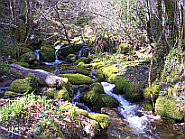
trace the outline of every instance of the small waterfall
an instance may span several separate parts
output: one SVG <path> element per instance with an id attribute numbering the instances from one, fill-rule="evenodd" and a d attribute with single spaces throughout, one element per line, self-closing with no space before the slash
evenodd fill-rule
<path id="1" fill-rule="evenodd" d="M 39 54 L 40 50 L 41 49 L 38 49 L 34 50 L 34 51 L 36 55 L 36 60 L 39 60 L 40 58 Z"/>
<path id="2" fill-rule="evenodd" d="M 77 56 L 80 58 L 81 57 L 89 57 L 87 56 L 91 55 L 90 48 L 86 46 L 84 46 L 77 52 Z"/>
<path id="3" fill-rule="evenodd" d="M 84 103 L 80 103 L 80 99 L 79 99 L 81 95 L 80 90 L 77 90 L 77 94 L 73 96 L 75 97 L 72 98 L 72 103 L 77 105 L 78 107 L 83 109 L 89 112 L 91 112 L 91 111 Z"/>
<path id="4" fill-rule="evenodd" d="M 64 64 L 66 63 L 62 60 L 58 60 L 59 53 L 58 55 L 58 52 L 60 48 L 61 50 L 61 46 L 64 44 L 62 43 L 59 44 L 54 47 L 55 49 L 55 61 L 53 62 L 43 62 L 47 65 L 55 65 L 60 64 Z"/>
<path id="5" fill-rule="evenodd" d="M 149 121 L 147 117 L 142 114 L 139 110 L 139 106 L 131 103 L 125 99 L 122 95 L 117 95 L 113 93 L 112 94 L 113 89 L 115 86 L 116 85 L 105 82 L 101 82 L 102 86 L 103 85 L 105 93 L 115 99 L 120 103 L 120 107 L 121 111 L 120 112 L 126 119 L 129 123 L 129 125 L 131 128 L 131 132 L 135 134 L 144 134 Z"/>

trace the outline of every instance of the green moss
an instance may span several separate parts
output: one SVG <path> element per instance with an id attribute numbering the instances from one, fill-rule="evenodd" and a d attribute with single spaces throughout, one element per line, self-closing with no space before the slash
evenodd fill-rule
<path id="1" fill-rule="evenodd" d="M 21 62 L 28 62 L 28 63 L 36 60 L 36 56 L 34 52 L 28 52 L 20 56 L 20 58 L 19 58 Z"/>
<path id="2" fill-rule="evenodd" d="M 99 93 L 96 93 L 95 90 L 92 90 L 87 93 L 83 95 L 83 100 L 89 104 L 94 105 L 96 104 L 94 103 L 97 103 L 99 98 Z M 98 105 L 99 104 L 97 104 L 97 105 Z"/>
<path id="3" fill-rule="evenodd" d="M 150 101 L 148 101 L 143 104 L 143 109 L 146 111 L 152 111 L 153 109 L 152 105 Z"/>
<path id="4" fill-rule="evenodd" d="M 43 95 L 47 96 L 49 98 L 53 99 L 54 97 L 55 92 L 56 94 L 56 89 L 50 89 L 52 90 L 47 90 L 43 92 Z"/>
<path id="5" fill-rule="evenodd" d="M 81 59 L 76 60 L 75 64 L 77 65 L 81 62 L 84 62 L 86 65 L 88 62 L 88 58 L 84 57 L 79 58 Z"/>
<path id="6" fill-rule="evenodd" d="M 80 74 L 65 74 L 58 76 L 61 77 L 68 78 L 69 82 L 72 84 L 77 84 L 75 85 L 84 84 L 92 84 L 93 82 L 91 78 L 87 76 Z"/>
<path id="7" fill-rule="evenodd" d="M 61 43 L 61 40 L 57 40 L 54 44 L 54 46 L 55 46 Z"/>
<path id="8" fill-rule="evenodd" d="M 113 66 L 110 66 L 106 67 L 102 67 L 101 69 L 102 71 L 105 76 L 105 78 L 107 78 L 111 76 L 112 74 L 116 74 L 120 72 L 119 71 L 117 67 Z"/>
<path id="9" fill-rule="evenodd" d="M 138 83 L 132 84 L 134 83 L 129 83 L 125 91 L 124 90 L 125 97 L 126 99 L 133 103 L 136 102 L 138 102 L 142 100 L 143 99 L 142 90 L 140 86 L 141 85 L 136 84 Z"/>
<path id="10" fill-rule="evenodd" d="M 13 81 L 10 86 L 9 85 L 8 91 L 12 91 L 18 93 L 22 93 L 29 92 L 33 91 L 33 88 L 29 85 L 31 84 L 27 84 L 29 83 L 24 79 L 17 79 Z"/>
<path id="11" fill-rule="evenodd" d="M 115 80 L 115 88 L 113 90 L 114 93 L 118 94 L 122 94 L 127 91 L 127 87 L 129 83 L 128 80 L 127 81 L 124 77 L 118 76 Z"/>
<path id="12" fill-rule="evenodd" d="M 89 62 L 93 60 L 94 56 L 94 54 L 92 54 L 88 56 L 88 60 Z"/>
<path id="13" fill-rule="evenodd" d="M 104 131 L 108 130 L 109 125 L 110 127 L 111 122 L 110 117 L 108 115 L 95 113 L 89 113 L 88 116 L 89 118 L 93 119 L 99 123 L 102 129 L 102 131 Z"/>
<path id="14" fill-rule="evenodd" d="M 100 68 L 104 66 L 104 63 L 100 61 L 98 62 L 99 61 L 94 61 L 90 64 L 93 68 L 97 69 Z"/>
<path id="15" fill-rule="evenodd" d="M 104 93 L 104 89 L 101 83 L 97 82 L 95 83 L 93 83 L 90 87 L 97 93 Z"/>
<path id="16" fill-rule="evenodd" d="M 74 53 L 73 46 L 74 45 L 63 45 L 62 47 L 58 52 L 59 54 L 65 57 L 67 57 L 67 55 L 72 54 Z"/>
<path id="17" fill-rule="evenodd" d="M 87 76 L 89 75 L 90 71 L 86 69 L 82 68 L 78 68 L 76 71 L 76 73 L 79 73 L 84 75 Z"/>
<path id="18" fill-rule="evenodd" d="M 78 56 L 74 54 L 70 54 L 66 57 L 66 61 L 69 62 L 74 63 L 78 57 Z"/>
<path id="19" fill-rule="evenodd" d="M 144 98 L 148 100 L 151 100 L 151 93 L 153 96 L 153 100 L 151 101 L 155 101 L 158 97 L 159 93 L 159 85 L 154 82 L 153 84 L 152 82 L 151 88 L 147 87 L 144 89 L 143 94 Z"/>
<path id="20" fill-rule="evenodd" d="M 119 106 L 119 103 L 111 97 L 108 95 L 104 94 L 100 94 L 99 99 L 100 103 L 99 101 L 99 108 L 103 107 L 107 107 L 114 108 Z"/>
<path id="21" fill-rule="evenodd" d="M 129 49 L 130 45 L 126 43 L 121 43 L 119 46 L 119 51 L 123 54 L 125 54 L 129 52 Z"/>
<path id="22" fill-rule="evenodd" d="M 106 80 L 110 83 L 115 83 L 116 79 L 119 75 L 117 74 L 113 74 Z"/>
<path id="23" fill-rule="evenodd" d="M 10 91 L 6 91 L 4 94 L 4 96 L 17 95 L 19 95 L 19 93 L 17 93 Z"/>
<path id="24" fill-rule="evenodd" d="M 63 101 L 68 100 L 70 103 L 72 100 L 69 93 L 65 87 L 63 85 L 62 89 L 61 89 L 56 93 L 54 95 L 54 99 L 62 99 L 65 100 Z"/>
<path id="25" fill-rule="evenodd" d="M 95 75 L 96 77 L 95 82 L 101 82 L 105 80 L 104 76 L 105 75 L 100 73 Z"/>
<path id="26" fill-rule="evenodd" d="M 40 50 L 40 59 L 45 62 L 51 62 L 55 61 L 55 50 L 53 46 L 48 45 L 46 46 L 42 46 Z"/>
<path id="27" fill-rule="evenodd" d="M 176 122 L 180 122 L 184 121 L 184 115 L 182 110 L 184 110 L 180 107 L 176 107 L 178 104 L 175 99 L 173 100 L 167 100 L 166 97 L 159 97 L 156 101 L 155 108 L 155 112 L 159 115 L 164 119 L 168 121 L 172 121 L 171 120 Z"/>
<path id="28" fill-rule="evenodd" d="M 15 64 L 17 64 L 27 68 L 31 67 L 30 66 L 28 63 L 24 62 L 15 62 Z"/>
<path id="29" fill-rule="evenodd" d="M 22 54 L 24 54 L 28 52 L 34 52 L 32 50 L 26 47 L 25 46 L 22 50 Z"/>

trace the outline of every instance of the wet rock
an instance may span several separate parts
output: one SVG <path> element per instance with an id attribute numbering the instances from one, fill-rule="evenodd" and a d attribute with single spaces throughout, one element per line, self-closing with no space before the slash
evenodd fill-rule
<path id="1" fill-rule="evenodd" d="M 70 54 L 66 57 L 66 61 L 72 63 L 74 63 L 78 57 L 78 56 L 74 54 Z"/>
<path id="2" fill-rule="evenodd" d="M 71 84 L 81 85 L 79 84 L 88 84 L 89 85 L 93 83 L 93 81 L 90 77 L 80 74 L 69 74 L 71 73 L 67 74 L 59 75 L 59 77 L 69 78 L 68 79 Z"/>
<path id="3" fill-rule="evenodd" d="M 35 61 L 36 60 L 36 56 L 34 52 L 28 52 L 26 53 L 22 55 L 21 55 L 19 59 L 20 59 L 20 62 L 25 62 L 29 63 Z"/>
<path id="4" fill-rule="evenodd" d="M 55 61 L 55 50 L 53 46 L 47 45 L 46 46 L 42 46 L 40 50 L 40 60 L 41 60 L 45 62 L 51 62 Z"/>

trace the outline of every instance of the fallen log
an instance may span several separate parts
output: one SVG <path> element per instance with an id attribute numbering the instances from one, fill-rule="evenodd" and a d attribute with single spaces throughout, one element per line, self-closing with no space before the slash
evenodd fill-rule
<path id="1" fill-rule="evenodd" d="M 9 71 L 10 75 L 15 77 L 21 79 L 25 78 L 28 74 L 30 71 L 30 73 L 34 73 L 35 76 L 39 79 L 38 82 L 41 86 L 45 86 L 54 87 L 60 86 L 62 82 L 68 83 L 68 79 L 49 74 L 50 73 L 43 70 L 32 69 L 26 68 L 16 64 L 12 64 Z"/>

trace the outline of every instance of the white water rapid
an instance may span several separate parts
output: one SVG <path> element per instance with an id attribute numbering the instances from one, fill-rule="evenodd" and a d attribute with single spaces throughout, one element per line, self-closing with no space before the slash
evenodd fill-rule
<path id="1" fill-rule="evenodd" d="M 120 106 L 119 106 L 121 110 L 120 112 L 125 119 L 129 122 L 129 126 L 131 130 L 132 134 L 136 134 L 137 135 L 141 134 L 144 135 L 146 131 L 147 130 L 145 130 L 150 121 L 149 120 L 148 118 L 139 111 L 139 106 L 131 103 L 125 99 L 122 95 L 119 95 L 112 93 L 115 86 L 116 85 L 105 82 L 101 82 L 102 86 L 103 85 L 105 93 L 113 98 L 119 102 Z M 148 128 L 147 131 L 148 133 Z"/>
<path id="2" fill-rule="evenodd" d="M 39 55 L 40 49 L 38 49 L 34 50 L 34 51 L 36 55 L 36 60 L 39 60 L 40 56 Z"/>
<path id="3" fill-rule="evenodd" d="M 55 49 L 55 61 L 53 62 L 43 62 L 47 65 L 55 65 L 60 64 L 64 62 L 63 60 L 58 60 L 58 52 L 60 48 L 61 50 L 61 46 L 64 44 L 61 43 L 59 44 L 54 47 Z"/>

